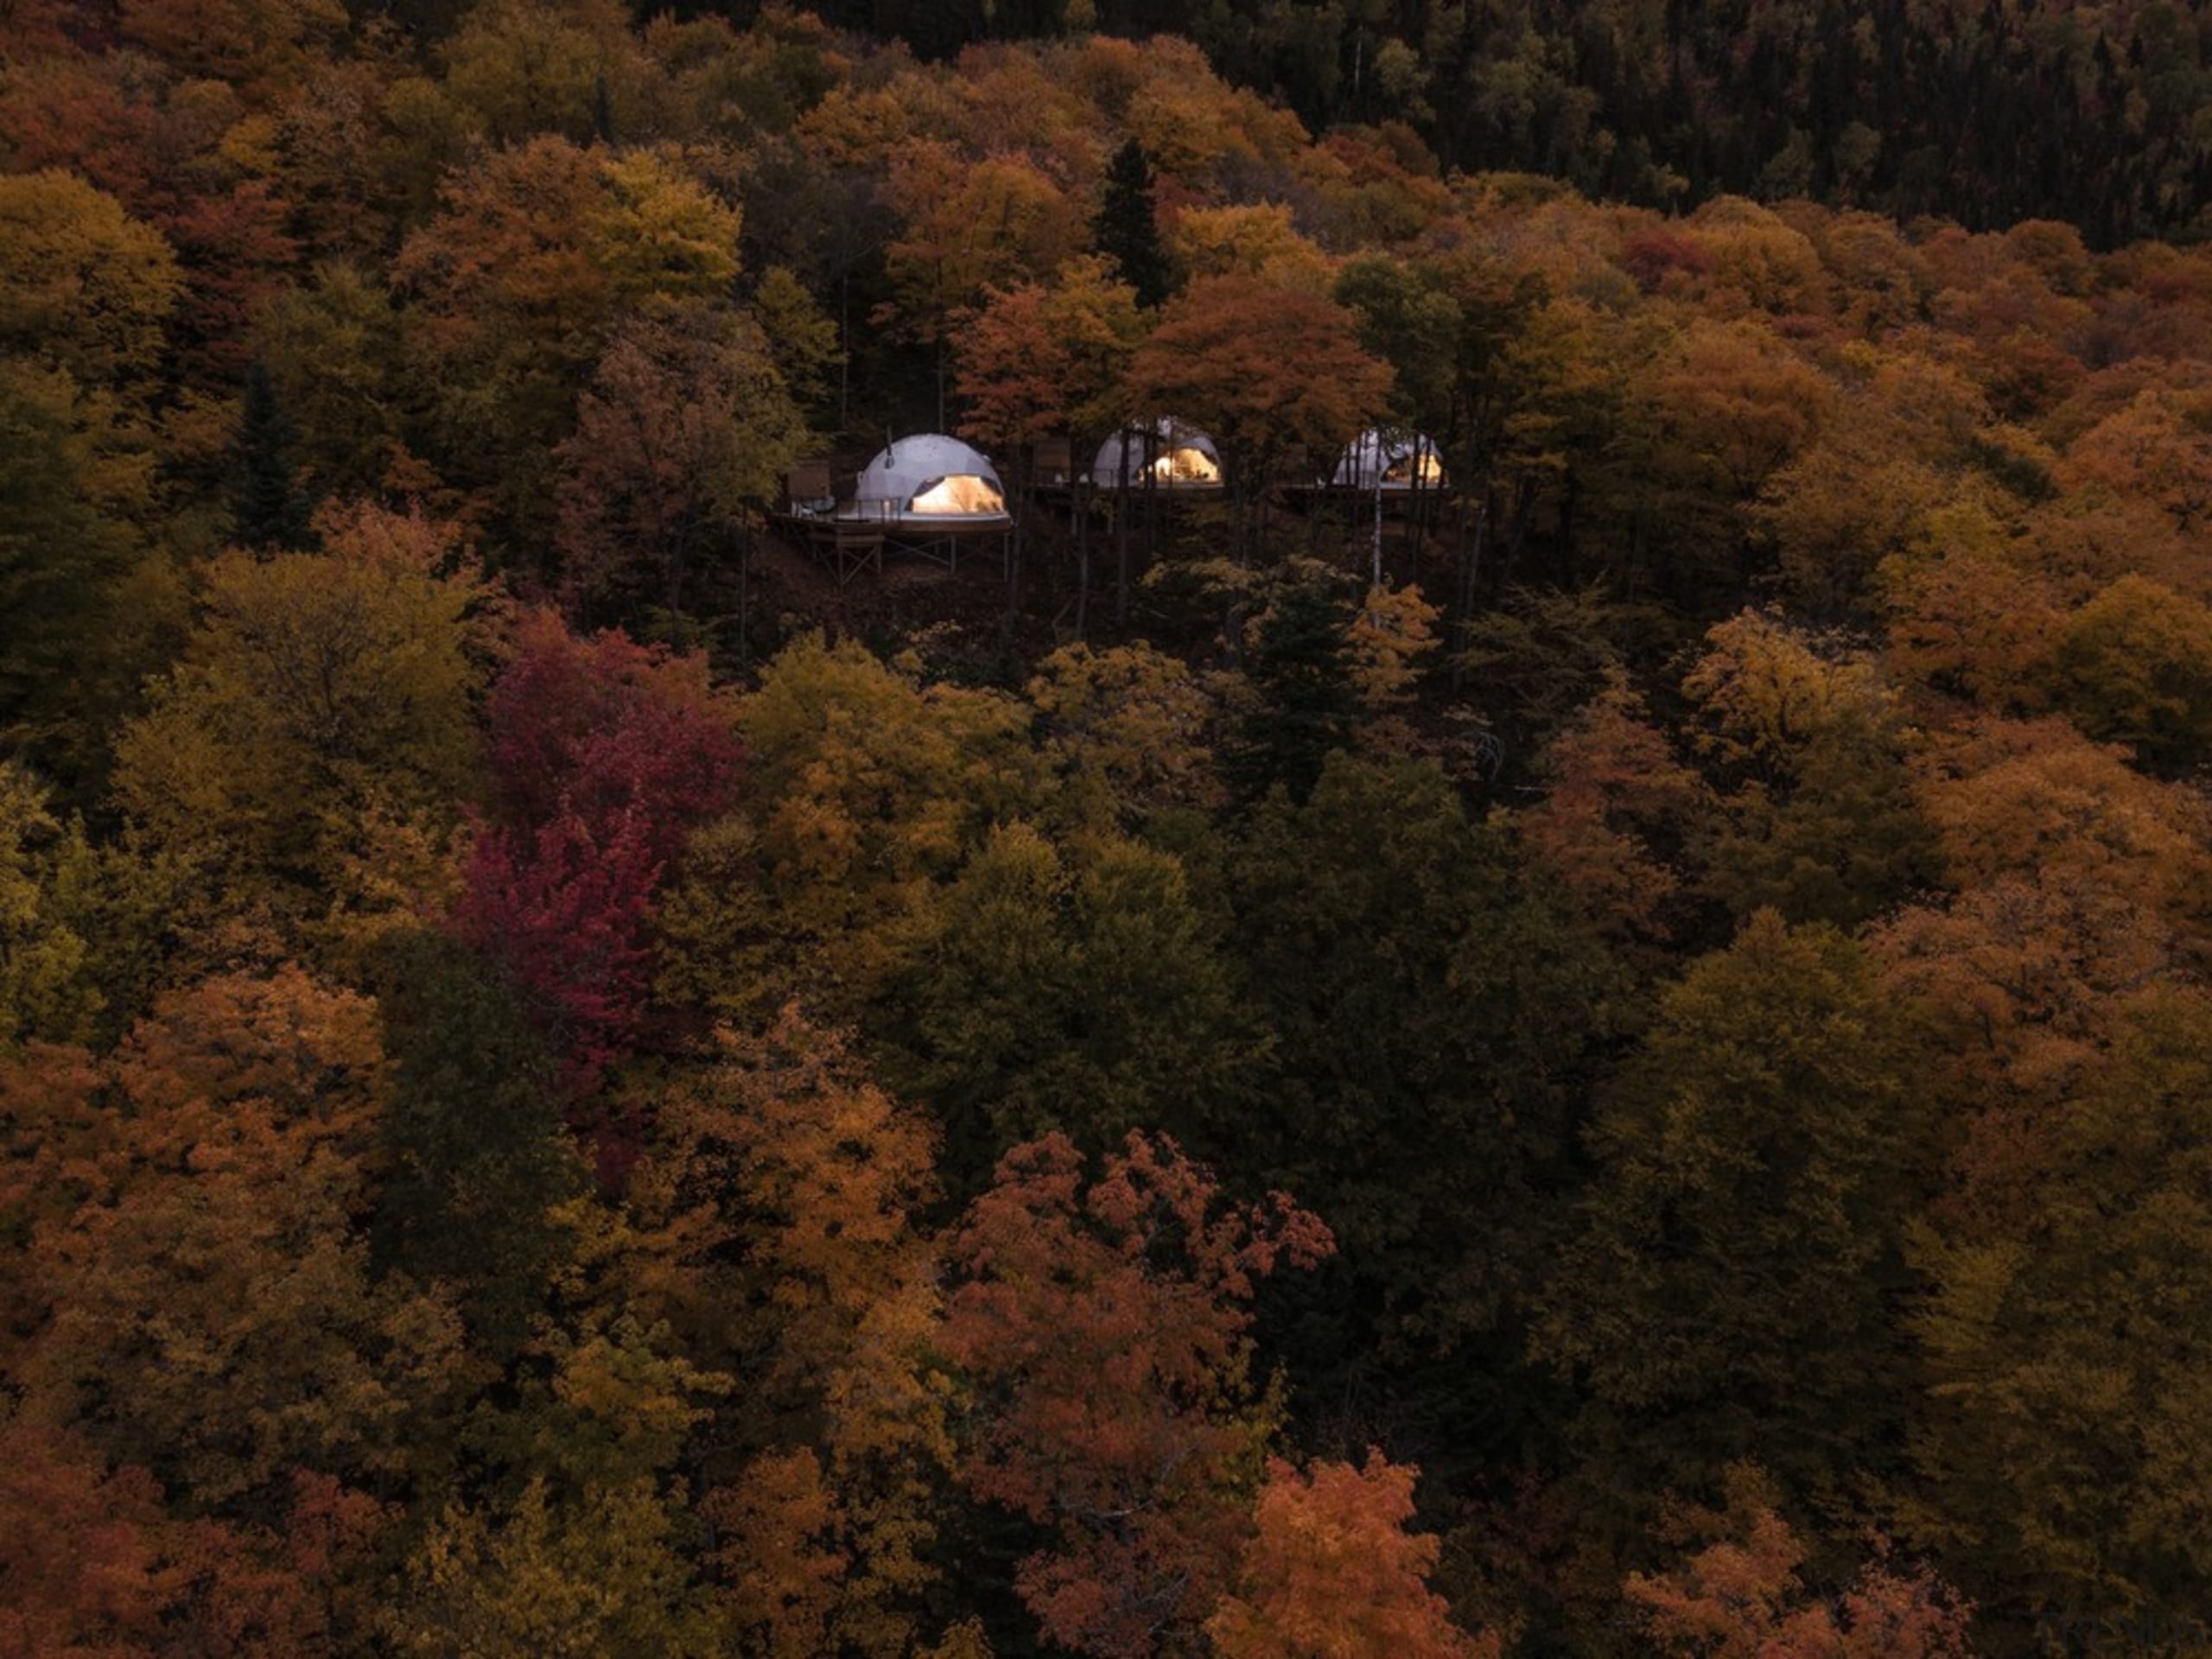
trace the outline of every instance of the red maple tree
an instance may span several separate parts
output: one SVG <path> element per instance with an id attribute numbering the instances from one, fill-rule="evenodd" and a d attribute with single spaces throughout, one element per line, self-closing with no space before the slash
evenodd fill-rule
<path id="1" fill-rule="evenodd" d="M 727 810 L 734 798 L 743 753 L 722 701 L 709 683 L 704 660 L 636 644 L 616 630 L 580 639 L 549 613 L 525 620 L 513 656 L 488 697 L 486 751 L 493 786 L 454 919 L 460 936 L 503 965 L 563 1054 L 573 1093 L 585 1096 L 606 1066 L 635 1044 L 647 1000 L 652 958 L 646 931 L 658 885 L 695 827 Z"/>

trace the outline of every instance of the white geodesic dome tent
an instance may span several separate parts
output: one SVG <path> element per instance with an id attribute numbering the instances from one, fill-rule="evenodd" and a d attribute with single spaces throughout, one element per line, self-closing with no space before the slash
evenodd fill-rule
<path id="1" fill-rule="evenodd" d="M 1429 438 L 1414 433 L 1370 429 L 1344 451 L 1330 480 L 1332 487 L 1389 493 L 1441 490 L 1447 481 L 1440 451 Z"/>
<path id="2" fill-rule="evenodd" d="M 860 474 L 854 499 L 838 516 L 894 524 L 942 527 L 1002 527 L 1010 523 L 1003 486 L 990 461 L 974 448 L 948 435 L 925 434 L 898 439 L 876 455 Z"/>
<path id="3" fill-rule="evenodd" d="M 1181 490 L 1216 488 L 1223 483 L 1220 455 L 1211 439 L 1202 430 L 1165 416 L 1150 426 L 1129 425 L 1107 439 L 1096 453 L 1090 476 L 1094 487 L 1107 490 L 1145 488 L 1148 453 L 1152 487 Z"/>

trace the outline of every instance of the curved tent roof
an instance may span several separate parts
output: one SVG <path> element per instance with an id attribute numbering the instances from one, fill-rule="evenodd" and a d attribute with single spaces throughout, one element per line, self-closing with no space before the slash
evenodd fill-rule
<path id="1" fill-rule="evenodd" d="M 926 434 L 898 439 L 873 459 L 860 474 L 854 500 L 839 515 L 875 521 L 940 526 L 1001 526 L 1009 522 L 1002 485 L 990 461 L 976 449 L 947 435 Z"/>
<path id="2" fill-rule="evenodd" d="M 1370 428 L 1343 452 L 1330 481 L 1332 487 L 1409 492 L 1417 486 L 1426 490 L 1443 489 L 1447 480 L 1439 450 L 1427 435 Z"/>
<path id="3" fill-rule="evenodd" d="M 1220 455 L 1211 439 L 1201 430 L 1169 417 L 1162 417 L 1147 427 L 1136 424 L 1125 427 L 1102 443 L 1092 466 L 1090 478 L 1094 487 L 1110 490 L 1123 487 L 1125 465 L 1128 487 L 1142 487 L 1149 435 L 1154 487 L 1187 490 L 1217 487 L 1222 482 Z"/>

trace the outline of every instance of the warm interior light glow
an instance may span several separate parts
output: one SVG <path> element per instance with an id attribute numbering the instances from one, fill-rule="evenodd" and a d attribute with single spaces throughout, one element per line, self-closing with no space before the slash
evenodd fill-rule
<path id="1" fill-rule="evenodd" d="M 1220 468 L 1211 457 L 1194 447 L 1177 447 L 1156 457 L 1152 465 L 1152 473 L 1158 481 L 1171 484 L 1213 484 L 1220 481 Z"/>
<path id="2" fill-rule="evenodd" d="M 965 515 L 1000 514 L 1004 511 L 1003 496 L 995 485 L 976 474 L 956 474 L 936 480 L 912 499 L 909 511 L 923 514 Z"/>
<path id="3" fill-rule="evenodd" d="M 1408 454 L 1393 458 L 1384 474 L 1385 483 L 1410 484 L 1417 478 L 1424 485 L 1440 485 L 1445 475 L 1440 459 L 1432 449 L 1422 447 Z"/>

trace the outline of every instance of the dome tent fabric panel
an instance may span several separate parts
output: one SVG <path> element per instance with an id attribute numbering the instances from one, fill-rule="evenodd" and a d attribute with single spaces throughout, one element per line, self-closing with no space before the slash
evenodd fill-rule
<path id="1" fill-rule="evenodd" d="M 1008 520 L 1002 485 L 990 461 L 971 447 L 946 435 L 927 434 L 895 440 L 861 472 L 854 500 L 843 516 L 880 521 L 946 525 L 964 524 L 1004 525 Z"/>
<path id="2" fill-rule="evenodd" d="M 1219 454 L 1209 435 L 1170 417 L 1154 421 L 1148 432 L 1143 425 L 1128 425 L 1107 439 L 1098 450 L 1091 470 L 1091 484 L 1100 489 L 1114 490 L 1124 487 L 1143 487 L 1148 437 L 1154 486 L 1182 489 L 1217 487 L 1222 481 Z"/>
<path id="3" fill-rule="evenodd" d="M 1442 489 L 1447 483 L 1440 453 L 1431 439 L 1418 434 L 1370 429 L 1344 450 L 1330 480 L 1332 487 L 1376 490 Z"/>

